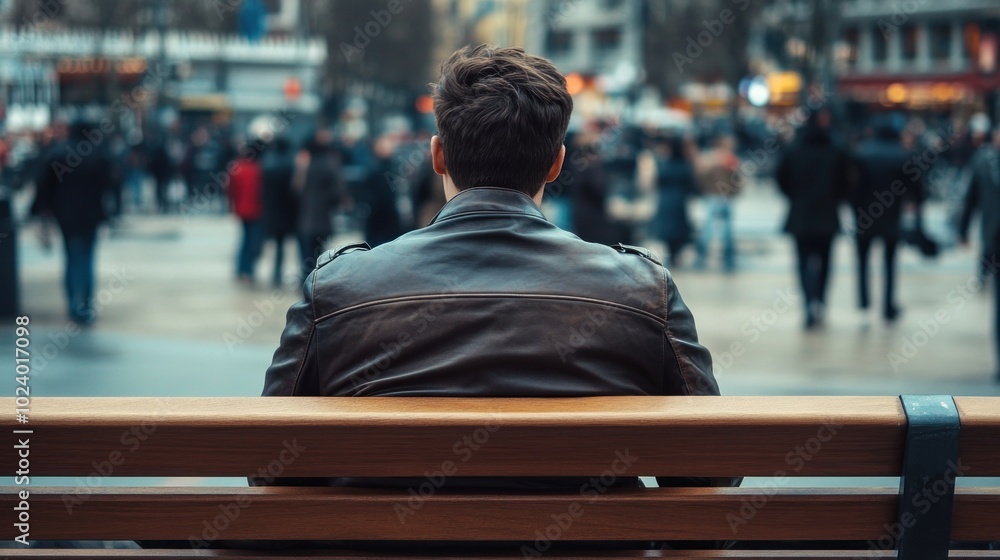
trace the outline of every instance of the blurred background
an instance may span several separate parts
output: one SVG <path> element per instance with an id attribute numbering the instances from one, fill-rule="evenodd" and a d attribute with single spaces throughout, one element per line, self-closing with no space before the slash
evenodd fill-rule
<path id="1" fill-rule="evenodd" d="M 427 159 L 434 123 L 429 90 L 441 61 L 464 44 L 514 45 L 548 58 L 563 72 L 575 105 L 563 175 L 548 187 L 543 210 L 551 221 L 591 242 L 646 245 L 667 262 L 711 352 L 724 394 L 1000 394 L 994 346 L 992 288 L 985 288 L 977 235 L 960 244 L 963 203 L 1000 112 L 1000 4 L 989 0 L 0 0 L 0 315 L 30 317 L 34 396 L 258 395 L 289 306 L 300 297 L 302 272 L 311 268 L 316 250 L 366 240 L 373 246 L 428 223 L 445 200 Z M 906 197 L 844 204 L 829 264 L 829 293 L 819 310 L 800 292 L 794 240 L 783 232 L 789 201 L 776 178 L 805 126 L 818 121 L 833 148 L 864 159 L 876 138 L 901 154 Z M 883 295 L 883 246 L 875 244 L 871 268 L 873 305 L 860 309 L 858 251 L 853 233 L 893 207 L 899 241 L 893 295 Z M 97 207 L 58 194 L 74 183 L 92 191 Z M 3 330 L 0 342 L 13 347 L 13 328 Z"/>

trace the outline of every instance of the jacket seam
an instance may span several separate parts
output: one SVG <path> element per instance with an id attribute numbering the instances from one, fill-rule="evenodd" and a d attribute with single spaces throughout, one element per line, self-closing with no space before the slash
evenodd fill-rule
<path id="1" fill-rule="evenodd" d="M 315 322 L 310 328 L 309 336 L 306 342 L 305 349 L 293 382 L 291 395 L 295 395 L 298 394 L 298 389 L 302 379 L 302 375 L 305 369 L 305 365 L 308 361 L 308 356 L 311 349 L 315 332 Z"/>
<path id="2" fill-rule="evenodd" d="M 315 269 L 312 275 L 312 287 L 311 291 L 313 296 L 310 300 L 310 309 L 312 317 L 314 318 L 310 327 L 309 335 L 305 345 L 305 349 L 293 382 L 291 394 L 296 394 L 305 368 L 305 365 L 308 361 L 308 356 L 311 349 L 315 332 L 315 327 L 316 323 L 315 318 L 316 314 L 315 301 L 315 289 L 318 273 Z"/>
<path id="3" fill-rule="evenodd" d="M 664 370 L 663 372 L 665 376 L 666 356 L 666 346 L 668 341 L 666 340 L 669 336 L 669 331 L 667 326 L 669 317 L 669 308 L 667 305 L 667 287 L 666 268 L 661 265 L 661 278 L 663 283 L 662 290 L 662 301 L 664 317 L 665 321 L 664 326 L 665 331 L 664 336 L 661 341 L 661 366 Z M 666 394 L 666 390 L 667 384 L 666 379 L 662 379 L 664 394 Z M 676 352 L 674 352 L 675 356 L 676 359 Z"/>
<path id="4" fill-rule="evenodd" d="M 433 223 L 439 223 L 457 218 L 475 215 L 478 216 L 521 216 L 534 219 L 542 222 L 549 223 L 544 217 L 529 211 L 516 211 L 512 210 L 508 211 L 496 210 L 471 210 L 469 211 L 464 211 L 446 216 L 438 219 Z"/>
<path id="5" fill-rule="evenodd" d="M 414 301 L 450 299 L 538 299 L 572 301 L 615 307 L 651 318 L 665 327 L 667 321 L 653 313 L 624 304 L 595 298 L 549 294 L 501 293 L 491 292 L 473 293 L 447 294 L 434 294 L 401 296 L 370 301 L 340 309 L 314 319 L 314 324 L 321 322 L 339 315 L 365 308 L 392 303 L 400 303 Z"/>
<path id="6" fill-rule="evenodd" d="M 679 350 L 670 331 L 669 320 L 665 326 L 666 332 L 666 336 L 669 340 L 674 355 L 674 359 L 683 383 L 686 393 L 685 394 L 689 396 L 693 394 L 690 386 L 688 373 L 681 360 Z M 664 283 L 664 290 L 663 288 L 665 310 L 667 315 L 669 314 L 668 297 L 667 292 L 669 288 L 665 268 L 661 267 L 663 271 Z"/>

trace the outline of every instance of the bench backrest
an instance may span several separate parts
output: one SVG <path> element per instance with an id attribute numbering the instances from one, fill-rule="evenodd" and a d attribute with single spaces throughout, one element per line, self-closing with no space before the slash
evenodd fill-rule
<path id="1" fill-rule="evenodd" d="M 12 437 L 30 440 L 30 485 L 3 488 L 4 507 L 9 511 L 19 503 L 18 491 L 30 490 L 31 539 L 165 539 L 490 540 L 535 540 L 548 534 L 563 540 L 880 540 L 898 520 L 899 494 L 894 488 L 794 488 L 794 477 L 901 476 L 908 422 L 906 413 L 896 397 L 608 397 L 565 399 L 369 398 L 299 398 L 35 398 L 27 425 L 3 418 L 7 430 L 32 430 Z M 103 487 L 106 477 L 251 477 L 419 477 L 408 490 L 337 488 Z M 1000 398 L 954 398 L 962 422 L 955 476 L 1000 477 Z M 1000 488 L 957 489 L 950 537 L 955 540 L 1000 540 Z M 468 476 L 593 476 L 589 487 L 567 492 L 437 492 L 443 479 Z M 651 490 L 607 490 L 618 476 L 768 477 L 763 488 L 686 488 Z M 19 457 L 10 447 L 0 458 L 4 473 L 17 472 Z M 73 486 L 43 488 L 41 477 L 73 477 Z M 2 525 L 8 539 L 19 534 L 11 524 Z M 13 410 L 13 399 L 0 399 Z"/>

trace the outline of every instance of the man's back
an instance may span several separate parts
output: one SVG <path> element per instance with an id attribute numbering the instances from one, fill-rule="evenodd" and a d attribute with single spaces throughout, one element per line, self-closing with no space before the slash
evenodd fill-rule
<path id="1" fill-rule="evenodd" d="M 859 148 L 855 157 L 858 174 L 857 187 L 852 201 L 857 211 L 862 210 L 869 215 L 873 213 L 869 211 L 872 203 L 882 207 L 883 212 L 879 213 L 879 217 L 871 216 L 873 224 L 866 229 L 867 233 L 882 235 L 895 238 L 900 235 L 900 222 L 903 206 L 901 199 L 920 200 L 920 184 L 913 181 L 907 170 L 907 162 L 910 155 L 899 142 L 881 138 L 876 138 L 864 142 Z"/>
<path id="2" fill-rule="evenodd" d="M 564 142 L 573 105 L 564 78 L 550 62 L 517 49 L 483 46 L 458 50 L 444 64 L 433 97 L 438 133 L 430 140 L 430 160 L 448 202 L 429 226 L 372 249 L 359 245 L 324 254 L 306 281 L 303 300 L 290 308 L 285 330 L 265 380 L 264 395 L 551 397 L 718 394 L 708 351 L 698 343 L 694 322 L 666 270 L 642 249 L 589 244 L 547 222 L 539 210 L 546 185 L 559 178 L 566 155 Z M 504 479 L 457 476 L 449 476 L 446 487 L 586 489 L 587 480 L 562 477 L 551 479 Z M 253 479 L 252 484 L 390 486 L 413 488 L 419 479 Z M 732 485 L 732 479 L 656 479 L 662 485 Z M 640 471 L 616 478 L 615 486 L 638 486 Z"/>
<path id="3" fill-rule="evenodd" d="M 368 251 L 329 253 L 308 280 L 305 300 L 289 309 L 288 324 L 265 381 L 264 395 L 383 396 L 480 396 L 507 397 L 718 394 L 708 351 L 697 342 L 694 321 L 664 267 L 628 248 L 623 252 L 583 241 L 547 222 L 527 194 L 507 189 L 480 187 L 465 190 L 449 202 L 430 226 Z"/>
<path id="4" fill-rule="evenodd" d="M 73 136 L 53 149 L 38 179 L 39 204 L 51 212 L 64 232 L 77 233 L 93 232 L 106 218 L 103 197 L 111 183 L 110 160 L 100 147 L 87 157 L 80 157 L 72 147 L 85 140 L 82 133 Z"/>

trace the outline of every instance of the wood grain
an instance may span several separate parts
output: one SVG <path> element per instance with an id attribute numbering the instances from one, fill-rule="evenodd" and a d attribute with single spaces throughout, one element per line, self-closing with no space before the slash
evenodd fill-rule
<path id="1" fill-rule="evenodd" d="M 523 554 L 505 556 L 487 553 L 472 555 L 442 554 L 428 555 L 416 551 L 408 555 L 368 553 L 354 551 L 314 550 L 269 552 L 259 551 L 211 550 L 41 550 L 10 550 L 6 555 L 11 558 L 30 558 L 34 560 L 59 560 L 65 558 L 80 560 L 101 560 L 112 558 L 119 560 L 184 560 L 202 558 L 233 560 L 258 560 L 262 558 L 307 558 L 311 560 L 385 560 L 403 558 L 433 558 L 445 560 L 475 560 L 509 558 L 523 560 Z M 605 560 L 647 558 L 664 558 L 672 560 L 700 560 L 708 558 L 735 560 L 855 560 L 859 557 L 875 559 L 895 559 L 895 552 L 889 551 L 712 551 L 599 551 L 566 553 L 548 552 L 545 558 L 571 558 L 579 560 Z M 950 552 L 949 558 L 967 560 L 995 560 L 1000 558 L 1000 551 L 983 551 L 961 550 Z"/>
<path id="2" fill-rule="evenodd" d="M 421 476 L 449 461 L 459 464 L 460 476 L 588 476 L 603 473 L 623 450 L 640 458 L 631 474 L 651 476 L 887 476 L 898 475 L 906 419 L 896 397 L 605 397 L 564 399 L 368 398 L 35 398 L 31 405 L 31 468 L 36 476 L 87 476 L 106 463 L 115 463 L 110 476 L 246 476 L 270 465 L 292 441 L 305 451 L 282 467 L 282 476 Z M 962 459 L 977 476 L 1000 476 L 1000 445 L 996 445 L 1000 419 L 992 400 L 959 399 L 963 417 Z M 0 469 L 13 473 L 14 454 L 1 454 Z M 13 418 L 2 417 L 0 425 L 14 428 Z M 0 401 L 13 408 L 12 398 Z"/>
<path id="3" fill-rule="evenodd" d="M 390 541 L 445 541 L 534 540 L 549 531 L 561 540 L 703 540 L 720 539 L 761 540 L 877 540 L 896 519 L 898 497 L 895 489 L 781 489 L 768 496 L 749 489 L 697 489 L 693 488 L 615 490 L 593 498 L 574 492 L 549 492 L 528 494 L 464 493 L 440 493 L 415 503 L 406 491 L 372 490 L 352 488 L 214 488 L 98 489 L 69 511 L 64 497 L 74 489 L 51 487 L 31 490 L 31 539 L 267 539 L 286 540 L 309 539 Z M 956 496 L 952 540 L 1000 540 L 1000 488 L 960 489 Z M 5 489 L 1 505 L 9 511 L 14 505 L 10 489 Z M 13 526 L 2 528 L 4 538 L 14 538 Z M 411 508 L 401 523 L 400 508 Z"/>

